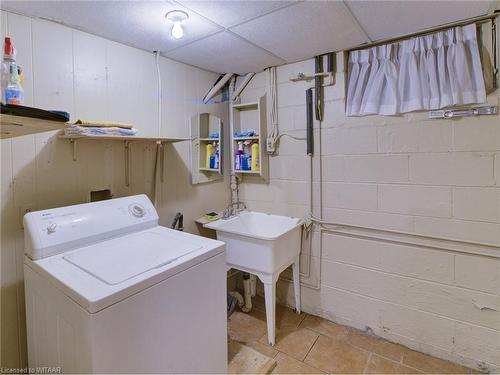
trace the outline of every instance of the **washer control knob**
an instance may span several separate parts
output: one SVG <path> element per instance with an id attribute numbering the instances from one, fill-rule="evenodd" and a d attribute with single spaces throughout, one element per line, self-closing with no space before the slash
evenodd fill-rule
<path id="1" fill-rule="evenodd" d="M 49 223 L 46 229 L 48 235 L 49 233 L 49 235 L 55 232 L 57 227 L 57 224 L 55 223 Z"/>
<path id="2" fill-rule="evenodd" d="M 135 204 L 131 204 L 129 207 L 129 212 L 134 216 L 139 218 L 145 216 L 146 212 L 143 206 L 140 205 L 136 203 Z"/>

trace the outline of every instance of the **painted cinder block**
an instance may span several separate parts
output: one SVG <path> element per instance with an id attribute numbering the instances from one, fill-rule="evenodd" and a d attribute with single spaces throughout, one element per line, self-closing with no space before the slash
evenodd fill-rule
<path id="1" fill-rule="evenodd" d="M 379 152 L 389 153 L 412 152 L 446 152 L 451 150 L 452 146 L 452 128 L 450 123 L 444 123 L 438 124 L 421 122 L 417 123 L 399 124 L 382 127 L 377 128 L 378 144 Z"/>
<path id="2" fill-rule="evenodd" d="M 291 82 L 281 83 L 277 85 L 278 103 L 279 107 L 294 105 L 304 105 L 306 96 L 305 91 L 312 85 L 304 80 L 300 82 Z"/>
<path id="3" fill-rule="evenodd" d="M 500 223 L 500 188 L 484 188 L 462 187 L 455 187 L 453 190 L 453 217 L 461 219 L 482 221 Z"/>
<path id="4" fill-rule="evenodd" d="M 377 129 L 372 127 L 366 128 L 337 128 L 325 129 L 322 133 L 322 155 L 348 154 L 360 154 L 377 153 Z"/>
<path id="5" fill-rule="evenodd" d="M 373 184 L 332 183 L 323 183 L 322 189 L 323 193 L 323 207 L 357 209 L 371 211 L 377 211 L 377 185 Z"/>
<path id="6" fill-rule="evenodd" d="M 417 217 L 414 217 L 414 225 L 415 233 L 428 236 L 448 239 L 457 241 L 461 241 L 498 246 L 500 243 L 500 225 L 495 223 L 447 219 L 424 217 Z"/>
<path id="7" fill-rule="evenodd" d="M 453 338 L 454 320 L 380 300 L 369 296 L 364 296 L 341 289 L 329 287 L 324 285 L 320 292 L 320 300 L 316 302 L 322 307 L 323 315 L 335 320 L 348 320 L 356 322 L 358 327 L 368 327 L 375 331 L 380 331 L 404 337 L 406 341 L 411 340 L 428 344 L 451 352 L 453 345 Z"/>
<path id="8" fill-rule="evenodd" d="M 402 183 L 408 181 L 408 156 L 404 155 L 360 155 L 358 156 L 345 156 L 345 181 L 352 182 L 384 182 L 388 183 L 395 182 Z"/>
<path id="9" fill-rule="evenodd" d="M 482 118 L 473 118 L 454 123 L 453 137 L 454 151 L 500 151 L 500 128 L 498 125 L 499 120 L 497 116 L 485 116 Z"/>
<path id="10" fill-rule="evenodd" d="M 496 294 L 500 296 L 500 259 L 495 259 L 487 257 L 476 255 L 457 254 L 455 257 L 455 284 L 461 286 L 468 288 Z"/>
<path id="11" fill-rule="evenodd" d="M 453 338 L 454 338 L 453 352 L 464 357 L 475 359 L 479 366 L 490 373 L 498 373 L 500 366 L 500 331 L 483 327 L 456 322 Z"/>
<path id="12" fill-rule="evenodd" d="M 446 185 L 485 186 L 489 186 L 494 184 L 493 169 L 493 155 L 488 153 L 438 153 L 436 154 L 411 154 L 409 158 L 409 173 L 411 182 L 419 184 Z"/>
<path id="13" fill-rule="evenodd" d="M 345 156 L 326 156 L 322 158 L 324 167 L 322 171 L 323 183 L 332 182 L 341 182 L 346 180 L 345 169 Z"/>
<path id="14" fill-rule="evenodd" d="M 500 326 L 500 296 L 470 290 L 438 283 L 420 280 L 410 277 L 401 276 L 370 269 L 324 260 L 321 265 L 325 272 L 322 281 L 326 285 L 392 303 L 454 319 L 499 330 Z"/>
<path id="15" fill-rule="evenodd" d="M 451 208 L 452 204 L 451 197 L 451 188 L 445 187 L 418 186 L 414 185 L 379 185 L 378 191 L 379 205 L 379 210 L 389 212 L 413 215 L 417 215 L 448 218 L 451 217 Z"/>
<path id="16" fill-rule="evenodd" d="M 346 127 L 345 104 L 344 100 L 335 100 L 331 101 L 326 101 L 325 103 L 323 116 L 322 129 L 325 129 L 333 127 Z"/>
<path id="17" fill-rule="evenodd" d="M 412 277 L 417 279 L 434 281 L 446 284 L 453 285 L 454 281 L 454 254 L 446 251 L 403 244 L 391 243 L 383 241 L 365 239 L 333 234 L 324 233 L 322 241 L 323 247 L 323 259 L 355 265 L 404 276 Z"/>
<path id="18" fill-rule="evenodd" d="M 308 181 L 310 177 L 310 165 L 311 161 L 309 156 L 301 155 L 297 156 L 293 155 L 279 155 L 269 159 L 270 169 L 270 179 L 282 179 L 300 181 Z M 315 170 L 314 176 L 316 181 L 318 178 L 317 163 L 313 163 L 313 167 Z"/>
<path id="19" fill-rule="evenodd" d="M 289 137 L 282 137 L 279 142 L 278 154 L 282 156 L 290 155 L 295 156 L 303 156 L 307 154 L 307 146 L 305 141 L 296 140 Z M 305 138 L 306 135 L 305 130 L 293 130 L 291 131 L 287 131 L 286 133 L 298 138 Z M 294 107 L 287 107 L 287 109 L 294 109 Z"/>
<path id="20" fill-rule="evenodd" d="M 388 230 L 392 230 L 397 232 L 412 233 L 414 232 L 414 217 L 406 215 L 366 211 L 323 207 L 323 219 L 326 221 L 331 221 L 335 223 L 376 229 Z"/>

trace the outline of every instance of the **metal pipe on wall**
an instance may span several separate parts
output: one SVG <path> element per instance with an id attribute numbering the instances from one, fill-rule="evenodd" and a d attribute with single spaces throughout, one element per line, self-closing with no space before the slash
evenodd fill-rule
<path id="1" fill-rule="evenodd" d="M 322 121 L 322 115 L 323 101 L 322 97 L 323 91 L 322 87 L 323 79 L 319 74 L 315 78 L 315 117 L 317 121 Z M 323 60 L 322 56 L 315 56 L 315 74 L 322 73 L 323 67 L 322 60 Z"/>
<path id="2" fill-rule="evenodd" d="M 307 129 L 306 133 L 307 141 L 307 156 L 313 156 L 314 152 L 314 148 L 313 117 L 313 107 L 312 88 L 306 89 L 306 113 Z"/>

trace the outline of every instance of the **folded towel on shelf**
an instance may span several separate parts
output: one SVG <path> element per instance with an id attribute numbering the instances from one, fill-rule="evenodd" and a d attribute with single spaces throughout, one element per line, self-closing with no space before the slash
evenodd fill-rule
<path id="1" fill-rule="evenodd" d="M 64 128 L 65 135 L 70 135 L 91 136 L 100 135 L 129 136 L 133 136 L 139 131 L 134 128 L 127 129 L 118 127 L 95 127 L 75 125 L 69 125 Z"/>
<path id="2" fill-rule="evenodd" d="M 253 130 L 245 130 L 247 131 L 238 132 L 234 132 L 234 136 L 235 138 L 239 138 L 255 136 L 257 135 L 255 131 Z"/>
<path id="3" fill-rule="evenodd" d="M 134 125 L 116 122 L 106 122 L 90 121 L 80 120 L 80 119 L 75 122 L 75 125 L 79 125 L 85 127 L 99 127 L 103 128 L 114 127 L 128 129 L 132 129 Z"/>

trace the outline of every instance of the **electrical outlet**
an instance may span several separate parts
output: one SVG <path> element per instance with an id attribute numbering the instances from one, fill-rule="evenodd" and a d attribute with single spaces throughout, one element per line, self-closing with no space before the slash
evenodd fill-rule
<path id="1" fill-rule="evenodd" d="M 273 154 L 276 152 L 276 148 L 275 147 L 276 143 L 275 142 L 274 143 L 272 138 L 267 138 L 266 141 L 266 148 L 267 154 Z"/>

